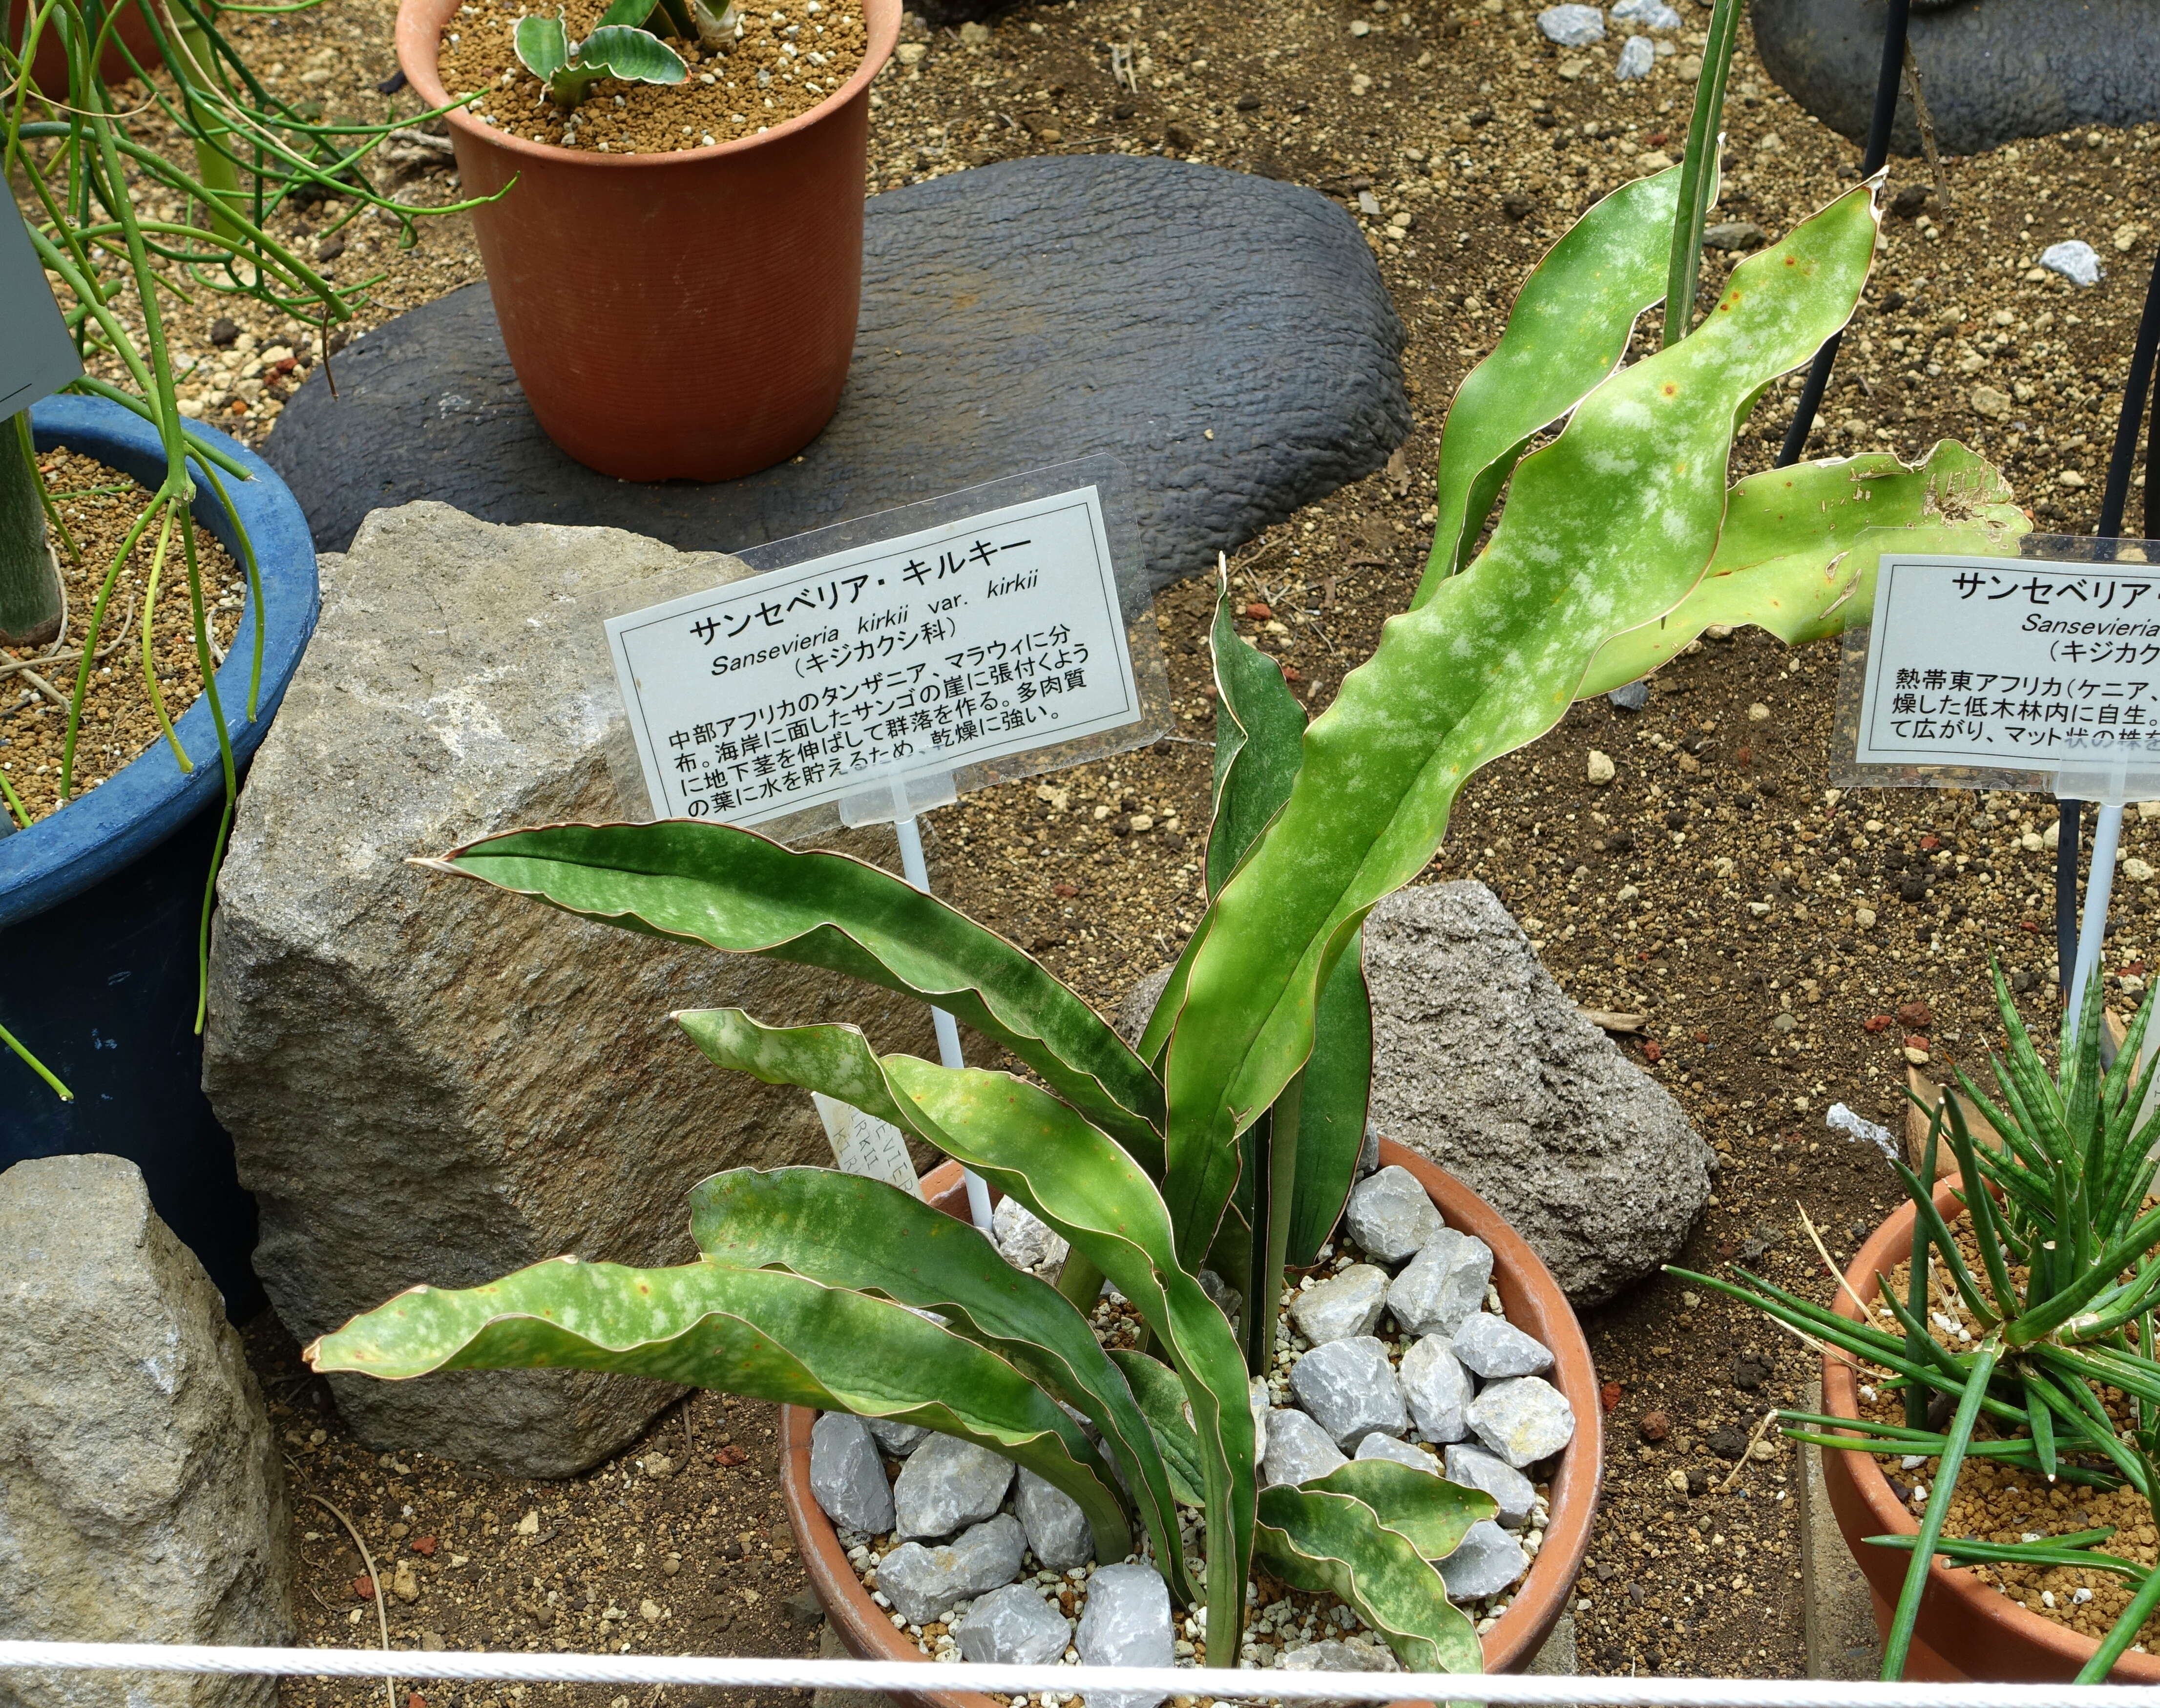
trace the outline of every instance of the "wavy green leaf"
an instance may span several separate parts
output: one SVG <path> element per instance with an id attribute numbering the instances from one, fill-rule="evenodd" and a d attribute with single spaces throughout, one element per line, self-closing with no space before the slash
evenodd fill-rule
<path id="1" fill-rule="evenodd" d="M 1476 564 L 1437 586 L 1424 606 L 1390 619 L 1373 659 L 1345 678 L 1337 701 L 1306 731 L 1305 760 L 1289 802 L 1211 909 L 1213 926 L 1193 963 L 1166 1061 L 1170 1106 L 1164 1189 L 1183 1253 L 1206 1251 L 1235 1172 L 1232 1137 L 1271 1103 L 1311 1052 L 1317 990 L 1369 907 L 1422 870 L 1443 833 L 1456 791 L 1479 765 L 1539 735 L 1563 714 L 1602 641 L 1668 610 L 1691 589 L 1711 559 L 1723 515 L 1726 470 L 1737 413 L 1764 380 L 1804 361 L 1848 316 L 1865 277 L 1877 224 L 1872 187 L 1861 187 L 1735 268 L 1717 309 L 1693 335 L 1622 371 L 1586 397 L 1556 441 L 1521 462 L 1505 517 Z"/>
<path id="2" fill-rule="evenodd" d="M 1492 506 L 1532 437 L 1565 415 L 1617 368 L 1638 316 L 1664 293 L 1672 226 L 1683 169 L 1678 167 L 1622 186 L 1582 215 L 1524 280 L 1498 345 L 1464 379 L 1445 418 L 1436 476 L 1436 526 L 1426 572 L 1411 604 L 1415 610 L 1467 560 Z"/>
<path id="3" fill-rule="evenodd" d="M 457 1290 L 416 1286 L 312 1343 L 304 1354 L 312 1368 L 401 1380 L 439 1370 L 577 1368 L 646 1377 L 755 1398 L 912 1423 L 972 1441 L 1015 1460 L 1075 1499 L 1107 1547 L 1129 1534 L 1111 1474 L 1083 1430 L 1049 1395 L 996 1354 L 904 1306 L 779 1271 L 743 1269 L 706 1261 L 652 1270 L 563 1258 L 530 1266 L 485 1285 Z"/>
<path id="4" fill-rule="evenodd" d="M 935 1004 L 1001 1045 L 1151 1170 L 1160 1171 L 1162 1092 L 1155 1076 L 1085 1001 L 1010 942 L 894 875 L 843 854 L 794 851 L 750 831 L 711 823 L 666 821 L 644 824 L 551 826 L 487 838 L 425 864 L 535 897 L 575 915 L 652 934 L 829 969 Z"/>
<path id="5" fill-rule="evenodd" d="M 1481 1673 L 1482 1651 L 1470 1619 L 1449 1602 L 1440 1576 L 1408 1536 L 1384 1524 L 1365 1502 L 1345 1494 L 1278 1484 L 1261 1491 L 1258 1545 L 1260 1559 L 1289 1585 L 1310 1593 L 1333 1593 L 1353 1607 L 1408 1669 L 1412 1671 Z"/>
<path id="6" fill-rule="evenodd" d="M 1425 1559 L 1436 1561 L 1452 1554 L 1472 1524 L 1497 1516 L 1498 1503 L 1489 1493 L 1448 1481 L 1436 1471 L 1423 1471 L 1390 1459 L 1353 1460 L 1326 1475 L 1298 1485 L 1305 1490 L 1353 1497 L 1371 1508 L 1381 1524 L 1407 1536 Z"/>
<path id="7" fill-rule="evenodd" d="M 595 29 L 578 48 L 581 70 L 600 70 L 615 78 L 658 85 L 672 85 L 684 81 L 688 73 L 684 61 L 666 44 L 644 29 L 619 26 L 605 26 Z"/>
<path id="8" fill-rule="evenodd" d="M 1337 960 L 1317 1000 L 1313 1051 L 1300 1074 L 1295 1176 L 1285 1260 L 1301 1268 L 1317 1262 L 1319 1248 L 1331 1238 L 1345 1207 L 1363 1144 L 1370 1100 L 1373 1042 L 1370 997 L 1362 964 L 1362 942 L 1353 943 Z"/>
<path id="9" fill-rule="evenodd" d="M 691 1232 L 700 1250 L 715 1262 L 745 1268 L 781 1267 L 826 1285 L 875 1293 L 911 1306 L 937 1311 L 1094 1423 L 1123 1468 L 1158 1560 L 1175 1563 L 1171 1583 L 1183 1600 L 1195 1599 L 1182 1575 L 1171 1474 L 1160 1458 L 1149 1420 L 1084 1317 L 1050 1285 L 1010 1265 L 974 1227 L 882 1181 L 828 1169 L 734 1170 L 701 1181 L 691 1191 Z M 713 1015 L 699 1013 L 677 1016 L 694 1040 L 712 1031 Z"/>
<path id="10" fill-rule="evenodd" d="M 2016 556 L 2017 543 L 2032 527 L 2001 475 L 1972 451 L 1953 441 L 1939 443 L 1917 466 L 1877 452 L 1761 471 L 1732 486 L 1716 551 L 1701 580 L 1671 611 L 1606 641 L 1591 662 L 1576 697 L 1584 699 L 1639 678 L 1674 657 L 1711 625 L 1759 626 L 1797 646 L 1841 632 L 1856 612 L 1863 621 L 1872 614 L 1876 568 L 1882 553 L 1961 553 Z"/>
<path id="11" fill-rule="evenodd" d="M 618 26 L 636 28 L 646 26 L 656 8 L 655 0 L 612 0 L 596 22 L 595 29 L 602 29 Z"/>
<path id="12" fill-rule="evenodd" d="M 1204 1504 L 1204 1472 L 1199 1444 L 1189 1412 L 1185 1386 L 1176 1373 L 1159 1360 L 1137 1351 L 1114 1348 L 1107 1354 L 1124 1374 L 1151 1430 L 1170 1474 L 1172 1491 L 1178 1502 L 1197 1508 Z"/>
<path id="13" fill-rule="evenodd" d="M 535 15 L 520 18 L 513 31 L 513 47 L 517 57 L 527 70 L 544 81 L 550 80 L 569 62 L 569 48 L 565 28 L 558 18 Z"/>
<path id="14" fill-rule="evenodd" d="M 1307 714 L 1290 689 L 1278 662 L 1239 635 L 1232 619 L 1227 579 L 1218 588 L 1211 633 L 1214 679 L 1218 688 L 1212 822 L 1204 868 L 1207 894 L 1217 894 L 1261 831 L 1287 799 L 1301 761 Z"/>

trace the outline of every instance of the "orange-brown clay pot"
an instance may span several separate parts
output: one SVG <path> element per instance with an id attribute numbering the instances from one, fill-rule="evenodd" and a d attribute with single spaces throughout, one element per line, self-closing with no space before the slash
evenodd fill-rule
<path id="1" fill-rule="evenodd" d="M 1423 1184 L 1449 1226 L 1477 1236 L 1494 1252 L 1493 1279 L 1510 1321 L 1552 1349 L 1556 1364 L 1550 1378 L 1569 1399 L 1577 1427 L 1552 1477 L 1545 1541 L 1507 1611 L 1482 1640 L 1488 1672 L 1518 1670 L 1536 1656 L 1567 1604 L 1587 1550 L 1602 1474 L 1602 1409 L 1589 1348 L 1567 1300 L 1541 1261 L 1495 1210 L 1452 1176 L 1390 1140 L 1381 1140 L 1381 1164 L 1405 1167 Z M 810 1581 L 844 1644 L 859 1659 L 913 1661 L 932 1666 L 867 1596 L 809 1487 L 809 1451 L 814 1411 L 790 1405 L 782 1409 L 781 1469 L 787 1508 L 795 1540 Z M 1005 1700 L 968 1690 L 927 1689 L 895 1694 L 911 1708 L 1005 1708 Z M 958 1166 L 948 1161 L 923 1179 L 925 1195 L 949 1214 L 966 1215 L 965 1196 Z"/>
<path id="2" fill-rule="evenodd" d="M 448 116 L 465 195 L 508 193 L 472 215 L 491 295 L 510 360 L 538 422 L 557 445 L 587 466 L 621 479 L 719 480 L 749 474 L 792 456 L 820 432 L 837 406 L 851 359 L 859 305 L 870 84 L 896 44 L 902 0 L 863 0 L 868 50 L 853 77 L 820 106 L 762 134 L 714 146 L 663 154 L 610 156 L 509 137 L 460 110 Z M 437 67 L 439 34 L 460 0 L 402 0 L 395 31 L 398 59 L 414 91 L 431 106 L 447 101 Z"/>
<path id="3" fill-rule="evenodd" d="M 139 6 L 130 0 L 108 0 L 107 10 L 118 12 L 114 32 L 119 41 L 109 43 L 101 55 L 100 72 L 107 82 L 117 84 L 133 76 L 135 64 L 153 70 L 158 63 L 148 21 Z M 40 36 L 32 69 L 32 82 L 40 91 L 60 101 L 67 99 L 70 84 L 66 56 L 56 29 L 49 23 Z M 30 11 L 29 0 L 9 0 L 8 40 L 19 49 Z"/>
<path id="4" fill-rule="evenodd" d="M 2096 1642 L 2028 1611 L 1966 1569 L 1951 1570 L 1939 1559 L 1931 1565 L 1904 1676 L 1911 1681 L 2069 1683 L 2095 1652 Z M 1877 1629 L 1887 1635 L 1911 1557 L 1905 1553 L 1867 1544 L 1869 1535 L 1917 1534 L 1918 1522 L 1894 1497 L 1874 1455 L 1823 1449 L 1823 1467 L 1830 1503 L 1846 1544 L 1869 1581 Z M 1872 1300 L 1880 1290 L 1879 1278 L 1910 1257 L 1914 1209 L 1908 1202 L 1887 1219 L 1862 1247 L 1846 1271 L 1846 1282 L 1861 1299 Z M 1824 1412 L 1856 1419 L 1858 1402 L 1854 1370 L 1839 1358 L 1825 1358 L 1823 1367 Z M 2128 1653 L 2119 1660 L 2110 1676 L 2112 1683 L 2160 1684 L 2160 1656 Z M 1955 1221 L 1961 1214 L 1953 1177 L 1939 1185 L 1934 1202 L 1946 1219 Z M 1840 1314 L 1857 1321 L 1861 1312 L 1841 1292 L 1835 1305 Z"/>

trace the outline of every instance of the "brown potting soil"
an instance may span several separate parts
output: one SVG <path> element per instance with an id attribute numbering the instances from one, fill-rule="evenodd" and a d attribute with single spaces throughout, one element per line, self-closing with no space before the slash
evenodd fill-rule
<path id="1" fill-rule="evenodd" d="M 39 457 L 39 466 L 71 543 L 53 538 L 68 604 L 62 635 L 50 645 L 0 651 L 0 766 L 33 823 L 57 810 L 69 710 L 80 666 L 80 649 L 99 594 L 128 532 L 151 496 L 135 479 L 91 457 L 60 448 Z M 72 792 L 79 798 L 164 737 L 143 668 L 141 620 L 160 530 L 147 527 L 112 585 L 85 693 L 75 748 Z M 177 527 L 167 548 L 151 629 L 153 669 L 167 716 L 175 724 L 202 692 L 185 561 Z M 237 563 L 207 530 L 196 526 L 195 542 L 211 640 L 219 650 L 230 645 L 242 613 L 246 583 Z"/>
<path id="2" fill-rule="evenodd" d="M 867 43 L 859 0 L 783 0 L 771 9 L 741 14 L 741 34 L 721 53 L 671 39 L 689 68 L 686 81 L 672 86 L 608 79 L 595 83 L 583 104 L 567 112 L 548 100 L 544 85 L 517 60 L 512 39 L 516 25 L 532 8 L 511 0 L 476 0 L 461 7 L 444 36 L 439 64 L 444 88 L 454 96 L 486 90 L 470 111 L 511 136 L 591 152 L 640 155 L 687 150 L 749 137 L 809 111 L 829 98 L 859 66 Z M 572 0 L 561 12 L 573 43 L 590 31 L 605 8 L 599 0 Z"/>

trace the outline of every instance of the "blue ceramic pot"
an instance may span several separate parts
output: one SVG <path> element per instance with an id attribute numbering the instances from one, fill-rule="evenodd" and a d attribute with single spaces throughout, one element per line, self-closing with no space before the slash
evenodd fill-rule
<path id="1" fill-rule="evenodd" d="M 198 699 L 175 726 L 195 769 L 184 773 L 164 741 L 54 816 L 0 840 L 0 1020 L 76 1093 L 63 1103 L 10 1054 L 0 1049 L 0 1170 L 26 1158 L 65 1154 L 112 1153 L 137 1162 L 160 1215 L 199 1256 L 237 1316 L 261 1300 L 249 1260 L 256 1233 L 253 1202 L 238 1184 L 231 1146 L 201 1091 L 201 1045 L 194 1031 L 200 911 L 225 791 L 217 740 L 207 699 Z M 192 431 L 245 465 L 252 480 L 224 479 L 256 553 L 264 591 L 262 610 L 251 600 L 218 682 L 231 745 L 243 763 L 260 743 L 311 635 L 319 608 L 316 565 L 309 529 L 297 501 L 270 466 L 230 438 L 197 423 Z M 31 421 L 39 449 L 65 445 L 155 485 L 164 477 L 165 452 L 154 429 L 116 404 L 70 395 L 35 405 Z M 197 519 L 231 548 L 236 537 L 215 496 L 205 490 L 193 507 Z M 247 691 L 256 626 L 267 611 L 257 715 L 247 719 Z"/>

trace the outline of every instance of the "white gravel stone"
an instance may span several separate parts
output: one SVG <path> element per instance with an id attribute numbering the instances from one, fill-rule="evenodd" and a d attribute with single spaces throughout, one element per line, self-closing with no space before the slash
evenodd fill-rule
<path id="1" fill-rule="evenodd" d="M 811 1489 L 822 1510 L 839 1527 L 869 1534 L 881 1534 L 892 1529 L 895 1511 L 892 1493 L 877 1445 L 864 1420 L 845 1413 L 824 1413 L 813 1424 L 810 1467 Z"/>
<path id="2" fill-rule="evenodd" d="M 2039 257 L 2039 266 L 2060 274 L 2082 288 L 2095 286 L 2103 275 L 2095 250 L 2082 240 L 2068 240 L 2048 246 Z"/>
<path id="3" fill-rule="evenodd" d="M 1020 1470 L 1014 1507 L 1035 1555 L 1044 1566 L 1058 1571 L 1085 1565 L 1096 1556 L 1092 1532 L 1081 1508 L 1070 1497 L 1024 1467 Z"/>
<path id="4" fill-rule="evenodd" d="M 1616 60 L 1614 75 L 1617 80 L 1638 80 L 1648 77 L 1655 62 L 1655 43 L 1649 35 L 1634 34 L 1627 39 Z"/>
<path id="5" fill-rule="evenodd" d="M 1087 1602 L 1074 1639 L 1083 1665 L 1169 1667 L 1174 1659 L 1174 1637 L 1167 1585 L 1153 1567 L 1136 1562 L 1103 1567 L 1089 1581 Z M 1153 1708 L 1166 1699 L 1163 1694 L 1139 1691 L 1092 1691 L 1086 1708 Z"/>
<path id="6" fill-rule="evenodd" d="M 1275 1664 L 1280 1669 L 1304 1672 L 1391 1672 L 1402 1670 L 1400 1663 L 1384 1647 L 1360 1637 L 1340 1640 L 1329 1638 L 1284 1652 Z M 1298 1708 L 1354 1708 L 1353 1705 L 1338 1698 L 1301 1701 Z"/>
<path id="7" fill-rule="evenodd" d="M 870 1434 L 883 1450 L 895 1457 L 905 1457 L 912 1453 L 932 1432 L 925 1426 L 882 1419 L 865 1420 Z"/>
<path id="8" fill-rule="evenodd" d="M 1367 1435 L 1358 1445 L 1353 1457 L 1358 1460 L 1385 1459 L 1436 1475 L 1440 1474 L 1440 1463 L 1433 1455 L 1408 1443 L 1375 1431 Z"/>
<path id="9" fill-rule="evenodd" d="M 1488 1519 L 1472 1525 L 1456 1550 L 1437 1564 L 1450 1597 L 1456 1602 L 1474 1601 L 1497 1594 L 1518 1581 L 1529 1568 L 1529 1557 L 1517 1540 L 1495 1523 Z"/>
<path id="10" fill-rule="evenodd" d="M 1492 1272 L 1493 1254 L 1482 1240 L 1454 1229 L 1442 1229 L 1394 1279 L 1387 1296 L 1388 1309 L 1407 1333 L 1420 1336 L 1438 1333 L 1450 1336 L 1482 1306 Z"/>
<path id="11" fill-rule="evenodd" d="M 1349 1195 L 1344 1223 L 1350 1235 L 1367 1254 L 1382 1264 L 1397 1264 L 1415 1255 L 1446 1225 L 1427 1193 L 1408 1169 L 1391 1165 L 1359 1182 Z"/>
<path id="12" fill-rule="evenodd" d="M 1387 1271 L 1371 1264 L 1353 1264 L 1330 1279 L 1296 1294 L 1289 1310 L 1294 1327 L 1308 1341 L 1317 1345 L 1371 1333 L 1387 1301 L 1390 1282 Z"/>
<path id="13" fill-rule="evenodd" d="M 1469 1433 L 1467 1410 L 1474 1393 L 1473 1384 L 1454 1353 L 1448 1336 L 1436 1334 L 1419 1338 L 1403 1353 L 1397 1379 L 1418 1435 L 1425 1441 L 1443 1443 L 1461 1441 Z"/>
<path id="14" fill-rule="evenodd" d="M 1070 1643 L 1072 1623 L 1047 1603 L 1031 1584 L 1013 1584 L 979 1599 L 952 1630 L 964 1660 L 970 1663 L 1033 1665 L 1055 1663 Z"/>
<path id="15" fill-rule="evenodd" d="M 1684 21 L 1680 13 L 1664 0 L 1620 0 L 1611 10 L 1613 21 L 1633 23 L 1643 29 L 1657 31 L 1669 31 L 1681 28 Z"/>
<path id="16" fill-rule="evenodd" d="M 1300 1484 L 1325 1475 L 1347 1461 L 1346 1456 L 1318 1423 L 1301 1411 L 1286 1408 L 1270 1411 L 1268 1427 L 1268 1450 L 1263 1462 L 1266 1484 Z"/>
<path id="17" fill-rule="evenodd" d="M 1009 1459 L 956 1437 L 936 1434 L 910 1456 L 893 1485 L 896 1534 L 903 1539 L 947 1536 L 998 1512 L 1016 1467 Z"/>
<path id="18" fill-rule="evenodd" d="M 1450 1481 L 1492 1494 L 1498 1505 L 1497 1520 L 1503 1528 L 1519 1530 L 1527 1521 L 1534 1506 L 1534 1489 L 1527 1477 L 1493 1454 L 1473 1445 L 1462 1443 L 1448 1445 L 1445 1451 L 1445 1476 Z"/>
<path id="19" fill-rule="evenodd" d="M 1472 1430 L 1490 1450 L 1519 1471 L 1560 1451 L 1571 1441 L 1576 1425 L 1571 1406 L 1561 1392 L 1541 1378 L 1532 1376 L 1505 1379 L 1484 1388 L 1469 1406 L 1467 1415 Z"/>
<path id="20" fill-rule="evenodd" d="M 1062 1264 L 1068 1250 L 1067 1242 L 1043 1223 L 1015 1198 L 1008 1196 L 1000 1200 L 993 1214 L 991 1236 L 1001 1255 L 1015 1267 L 1033 1271 Z"/>
<path id="21" fill-rule="evenodd" d="M 1348 1452 L 1373 1431 L 1399 1436 L 1408 1428 L 1410 1420 L 1383 1342 L 1374 1337 L 1363 1336 L 1317 1346 L 1301 1358 L 1290 1371 L 1290 1389 L 1300 1406 L 1328 1433 L 1340 1448 Z"/>
<path id="22" fill-rule="evenodd" d="M 1538 13 L 1538 28 L 1547 39 L 1564 47 L 1581 47 L 1603 39 L 1606 33 L 1602 10 L 1587 4 L 1567 3 L 1548 8 Z"/>
<path id="23" fill-rule="evenodd" d="M 1267 1379 L 1264 1377 L 1252 1377 L 1249 1383 L 1249 1403 L 1254 1429 L 1254 1457 L 1256 1462 L 1264 1461 L 1269 1447 L 1268 1417 L 1271 1406 L 1271 1394 Z"/>
<path id="24" fill-rule="evenodd" d="M 1452 1349 L 1458 1362 L 1482 1380 L 1492 1381 L 1514 1377 L 1545 1374 L 1554 1368 L 1554 1358 L 1548 1347 L 1497 1316 L 1481 1311 L 1467 1319 L 1452 1337 Z"/>
<path id="25" fill-rule="evenodd" d="M 980 1596 L 1011 1582 L 1020 1569 L 1026 1542 L 1023 1529 L 1015 1518 L 1000 1513 L 964 1531 L 951 1544 L 927 1547 L 917 1542 L 906 1542 L 886 1554 L 877 1569 L 877 1587 L 909 1622 L 919 1625 L 938 1619 L 958 1601 Z"/>

